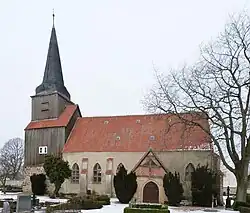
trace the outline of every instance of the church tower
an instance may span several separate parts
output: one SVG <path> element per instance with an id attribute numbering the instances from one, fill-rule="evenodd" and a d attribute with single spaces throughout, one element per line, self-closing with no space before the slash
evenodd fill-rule
<path id="1" fill-rule="evenodd" d="M 32 106 L 31 121 L 25 129 L 25 148 L 24 163 L 26 168 L 31 167 L 36 167 L 43 164 L 46 155 L 51 154 L 60 155 L 68 137 L 75 123 L 77 118 L 82 116 L 78 107 L 78 106 L 71 102 L 69 93 L 64 83 L 59 50 L 54 22 L 54 13 L 53 16 L 53 24 L 50 39 L 45 69 L 42 83 L 36 88 L 34 96 L 31 96 L 32 100 Z"/>
<path id="2" fill-rule="evenodd" d="M 53 15 L 53 25 L 49 45 L 46 64 L 42 83 L 37 87 L 35 95 L 31 97 L 32 99 L 32 121 L 47 119 L 58 118 L 64 109 L 66 104 L 73 104 L 70 100 L 70 95 L 67 89 L 64 84 L 64 82 L 58 45 L 55 27 L 54 24 L 54 13 Z"/>

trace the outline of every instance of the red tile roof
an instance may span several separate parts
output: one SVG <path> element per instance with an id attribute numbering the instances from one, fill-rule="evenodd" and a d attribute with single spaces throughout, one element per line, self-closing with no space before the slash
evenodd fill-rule
<path id="1" fill-rule="evenodd" d="M 44 128 L 59 127 L 67 126 L 68 123 L 76 110 L 77 110 L 78 106 L 76 105 L 67 105 L 66 107 L 59 117 L 60 118 L 54 119 L 47 119 L 35 121 L 31 121 L 25 129 L 25 130 L 36 129 Z"/>
<path id="2" fill-rule="evenodd" d="M 211 149 L 210 140 L 206 133 L 198 127 L 185 128 L 183 123 L 177 122 L 179 120 L 171 115 L 166 114 L 164 115 L 146 115 L 124 116 L 102 117 L 87 117 L 78 119 L 64 147 L 63 153 L 72 152 L 146 152 L 150 147 L 155 151 L 161 151 L 181 149 L 196 149 L 200 150 L 205 149 Z M 208 121 L 203 118 L 200 122 L 204 127 L 209 128 Z M 170 125 L 174 122 L 176 123 L 174 126 Z M 173 126 L 168 130 L 169 125 Z"/>

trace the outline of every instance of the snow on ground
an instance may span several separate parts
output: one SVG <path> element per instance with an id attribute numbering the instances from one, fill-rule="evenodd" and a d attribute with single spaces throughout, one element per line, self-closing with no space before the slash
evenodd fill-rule
<path id="1" fill-rule="evenodd" d="M 225 205 L 226 203 L 227 196 L 223 196 L 223 201 Z M 231 205 L 233 205 L 234 201 L 232 198 L 233 197 L 229 197 L 231 198 Z"/>
<path id="2" fill-rule="evenodd" d="M 36 196 L 36 198 L 38 198 L 40 203 L 51 202 L 57 202 L 62 203 L 67 202 L 67 199 L 52 199 L 47 196 Z M 17 198 L 18 194 L 23 194 L 22 192 L 18 193 L 9 193 L 4 194 L 4 193 L 0 191 L 0 200 L 6 199 L 10 199 L 17 200 Z"/>
<path id="3" fill-rule="evenodd" d="M 88 210 L 83 210 L 80 212 L 87 213 L 123 213 L 123 209 L 129 205 L 127 204 L 120 204 L 116 198 L 112 198 L 111 201 L 111 205 L 104 206 L 102 209 Z M 204 213 L 206 208 L 198 207 L 169 207 L 170 211 L 170 213 Z M 41 203 L 48 202 L 58 202 L 62 203 L 67 201 L 67 199 L 52 199 L 47 196 L 37 196 L 37 197 Z M 19 193 L 9 193 L 3 194 L 5 193 L 0 192 L 0 200 L 7 199 L 11 199 L 16 200 Z M 233 211 L 221 209 L 217 209 L 217 213 L 240 213 L 237 211 Z M 45 212 L 43 211 L 36 211 L 37 213 L 40 212 Z"/>
<path id="4" fill-rule="evenodd" d="M 114 198 L 112 198 L 111 201 L 111 205 L 105 206 L 101 209 L 91 210 L 83 210 L 80 212 L 87 213 L 123 213 L 123 209 L 129 205 L 125 204 L 122 204 L 118 203 L 118 200 Z M 206 208 L 196 207 L 169 207 L 170 211 L 170 213 L 204 213 Z M 231 211 L 222 209 L 218 209 L 217 213 L 240 213 L 237 211 Z"/>
<path id="5" fill-rule="evenodd" d="M 67 199 L 52 199 L 47 196 L 36 196 L 40 203 L 50 202 L 54 202 L 65 203 L 67 202 Z"/>

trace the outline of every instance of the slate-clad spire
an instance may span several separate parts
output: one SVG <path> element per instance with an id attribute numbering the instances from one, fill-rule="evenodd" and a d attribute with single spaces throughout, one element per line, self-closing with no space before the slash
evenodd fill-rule
<path id="1" fill-rule="evenodd" d="M 70 95 L 65 86 L 64 87 L 64 83 L 61 65 L 59 50 L 57 41 L 56 32 L 54 25 L 54 13 L 53 15 L 53 25 L 50 40 L 47 58 L 42 84 L 37 87 L 36 90 L 36 94 L 47 94 L 55 91 L 65 96 L 70 100 Z"/>

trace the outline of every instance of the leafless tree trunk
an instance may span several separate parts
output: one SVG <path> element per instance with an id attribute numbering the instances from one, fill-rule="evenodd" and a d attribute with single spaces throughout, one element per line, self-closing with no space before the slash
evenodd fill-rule
<path id="1" fill-rule="evenodd" d="M 144 104 L 149 112 L 160 112 L 171 113 L 180 118 L 186 124 L 200 127 L 209 136 L 216 147 L 223 163 L 227 169 L 235 175 L 237 182 L 237 192 L 236 199 L 239 201 L 246 201 L 246 192 L 249 178 L 248 173 L 248 169 L 250 153 L 250 133 L 249 129 L 250 125 L 250 110 L 249 106 L 250 102 L 250 20 L 248 16 L 244 14 L 236 18 L 232 17 L 231 22 L 226 25 L 225 31 L 221 33 L 217 40 L 205 46 L 201 50 L 201 58 L 198 63 L 191 67 L 185 67 L 181 70 L 172 72 L 167 76 L 161 75 L 156 71 L 157 83 L 146 98 Z M 210 129 L 205 128 L 197 122 L 197 115 L 205 116 L 208 120 L 210 125 Z M 194 119 L 186 119 L 179 113 L 189 113 L 194 116 Z M 230 163 L 225 157 L 229 155 Z"/>
<path id="2" fill-rule="evenodd" d="M 7 165 L 5 161 L 1 161 L 0 159 L 0 165 L 1 163 L 0 170 L 0 181 L 4 195 L 6 192 L 6 185 L 7 177 L 8 179 L 10 173 L 10 169 L 9 165 Z"/>

